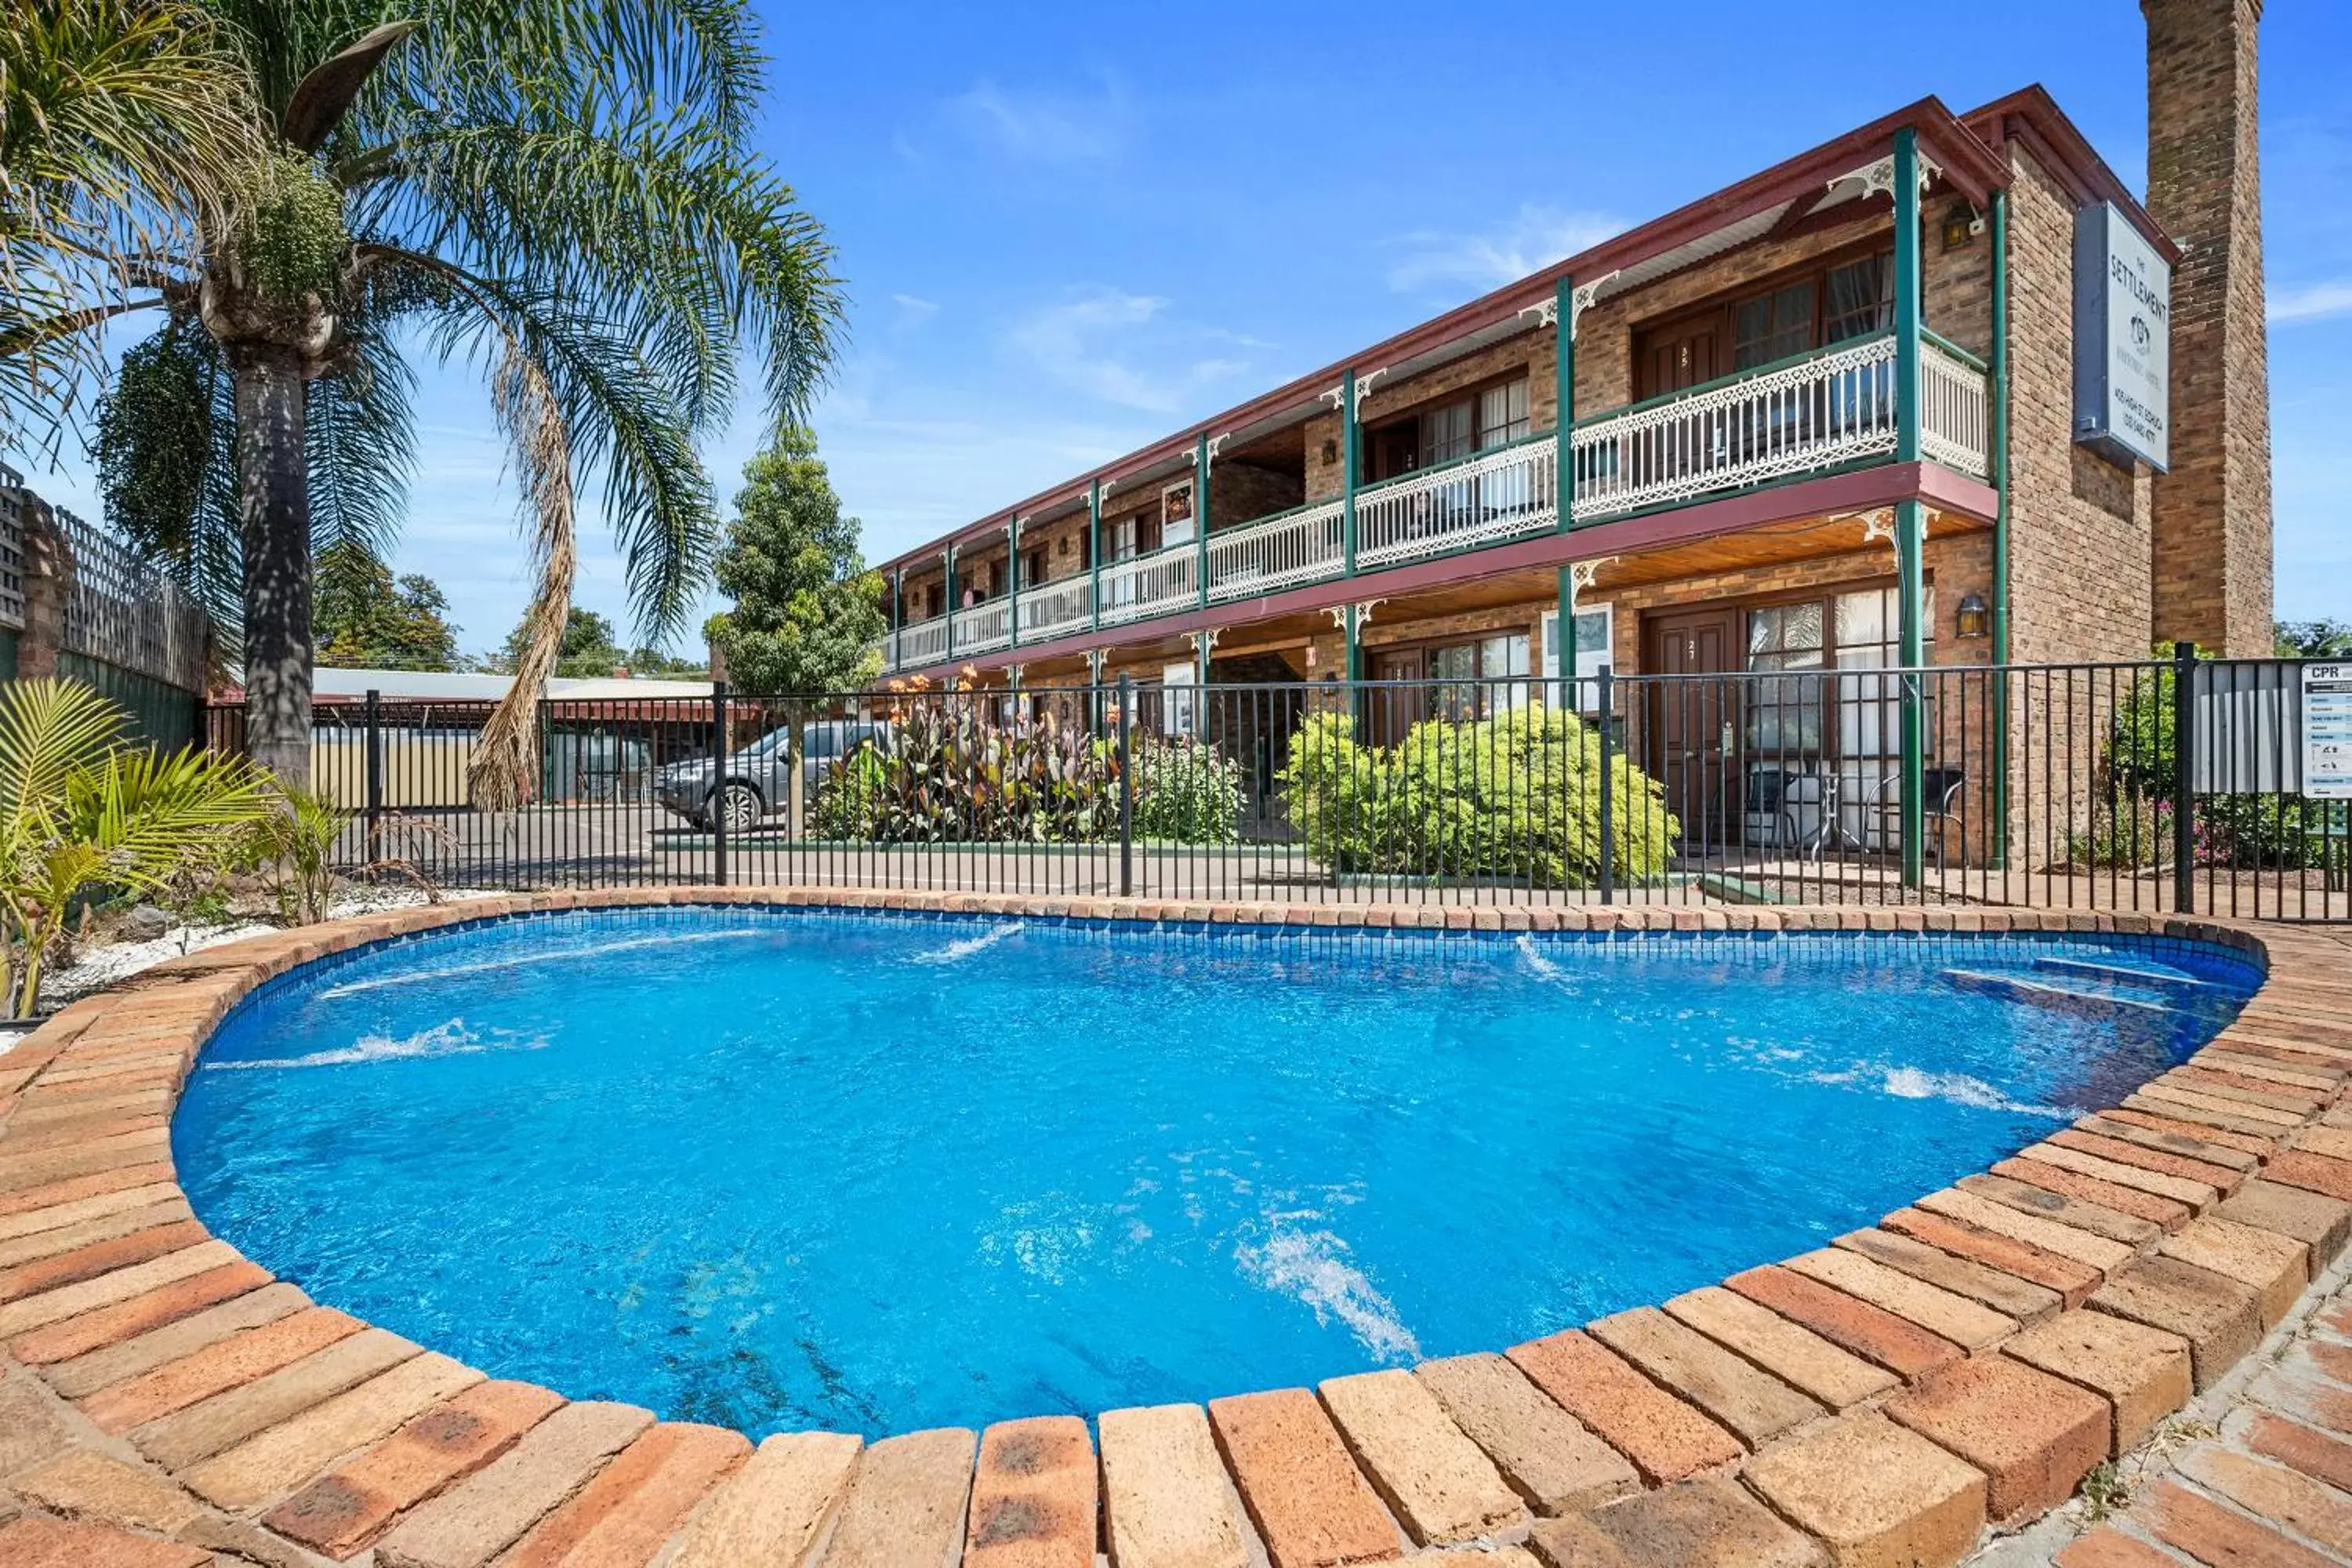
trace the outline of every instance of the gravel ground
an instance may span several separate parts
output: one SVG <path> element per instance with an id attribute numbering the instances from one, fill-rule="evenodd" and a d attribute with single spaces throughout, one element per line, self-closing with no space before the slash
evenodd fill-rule
<path id="1" fill-rule="evenodd" d="M 82 996 L 100 991 L 147 968 L 195 951 L 260 934 L 278 928 L 268 923 L 239 922 L 216 925 L 193 925 L 176 928 L 153 940 L 92 945 L 78 952 L 74 963 L 44 973 L 40 994 L 40 1012 L 50 1012 Z M 330 903 L 329 918 L 337 919 L 426 903 L 424 894 L 409 889 L 356 888 L 339 892 Z M 442 901 L 448 902 L 497 896 L 489 890 L 457 889 L 442 891 Z"/>

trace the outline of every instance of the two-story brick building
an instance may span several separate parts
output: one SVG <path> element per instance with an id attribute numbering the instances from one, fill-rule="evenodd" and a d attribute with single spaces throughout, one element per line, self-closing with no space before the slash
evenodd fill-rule
<path id="1" fill-rule="evenodd" d="M 1557 675 L 1563 648 L 1579 672 L 1722 672 L 2130 659 L 2175 637 L 2239 655 L 2268 652 L 2271 557 L 2253 77 L 2260 0 L 2147 0 L 2151 193 L 2138 200 L 2039 87 L 1957 114 L 1932 97 L 1905 107 L 1512 284 L 890 561 L 887 673 L 940 679 L 968 666 L 986 685 L 1430 679 Z M 2119 229 L 2171 273 L 2168 471 L 2078 430 L 2079 227 Z"/>

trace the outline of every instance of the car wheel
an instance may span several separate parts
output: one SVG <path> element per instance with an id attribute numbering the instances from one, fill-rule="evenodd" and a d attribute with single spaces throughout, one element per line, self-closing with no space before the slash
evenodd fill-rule
<path id="1" fill-rule="evenodd" d="M 721 789 L 718 797 L 717 815 L 723 820 L 726 830 L 730 833 L 748 832 L 758 825 L 763 813 L 761 798 L 754 788 L 743 783 L 730 783 Z"/>

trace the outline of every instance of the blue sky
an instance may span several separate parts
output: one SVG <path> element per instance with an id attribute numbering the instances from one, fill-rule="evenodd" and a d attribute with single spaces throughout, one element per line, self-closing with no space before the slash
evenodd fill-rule
<path id="1" fill-rule="evenodd" d="M 852 338 L 814 422 L 837 486 L 877 560 L 1016 499 L 1931 91 L 1959 110 L 2040 80 L 2136 190 L 2145 184 L 2143 24 L 2135 0 L 1987 0 L 1961 8 L 1823 0 L 1765 23 L 1752 6 L 1685 0 L 1668 31 L 1645 6 L 1578 7 L 1496 0 L 1476 6 L 785 5 L 763 0 L 775 66 L 763 144 L 834 237 L 851 300 Z M 2352 107 L 2340 66 L 2352 53 L 2352 5 L 2274 4 L 2263 26 L 2263 135 L 2281 615 L 2352 618 L 2352 443 L 2341 434 L 2352 386 Z M 527 595 L 511 489 L 479 389 L 461 373 L 425 375 L 419 473 L 396 564 L 442 582 L 468 649 L 501 643 Z M 590 519 L 577 599 L 627 623 L 620 564 Z M 755 409 L 708 453 L 723 498 L 762 433 Z M 67 474 L 66 500 L 96 511 L 83 475 Z"/>

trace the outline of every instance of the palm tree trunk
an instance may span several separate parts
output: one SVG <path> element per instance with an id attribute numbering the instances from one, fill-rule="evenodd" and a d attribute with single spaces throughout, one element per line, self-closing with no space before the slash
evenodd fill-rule
<path id="1" fill-rule="evenodd" d="M 237 426 L 236 438 L 244 574 L 244 659 L 247 749 L 251 759 L 291 789 L 310 788 L 313 657 L 310 511 L 304 452 L 304 378 L 299 351 L 263 343 L 232 345 Z"/>

